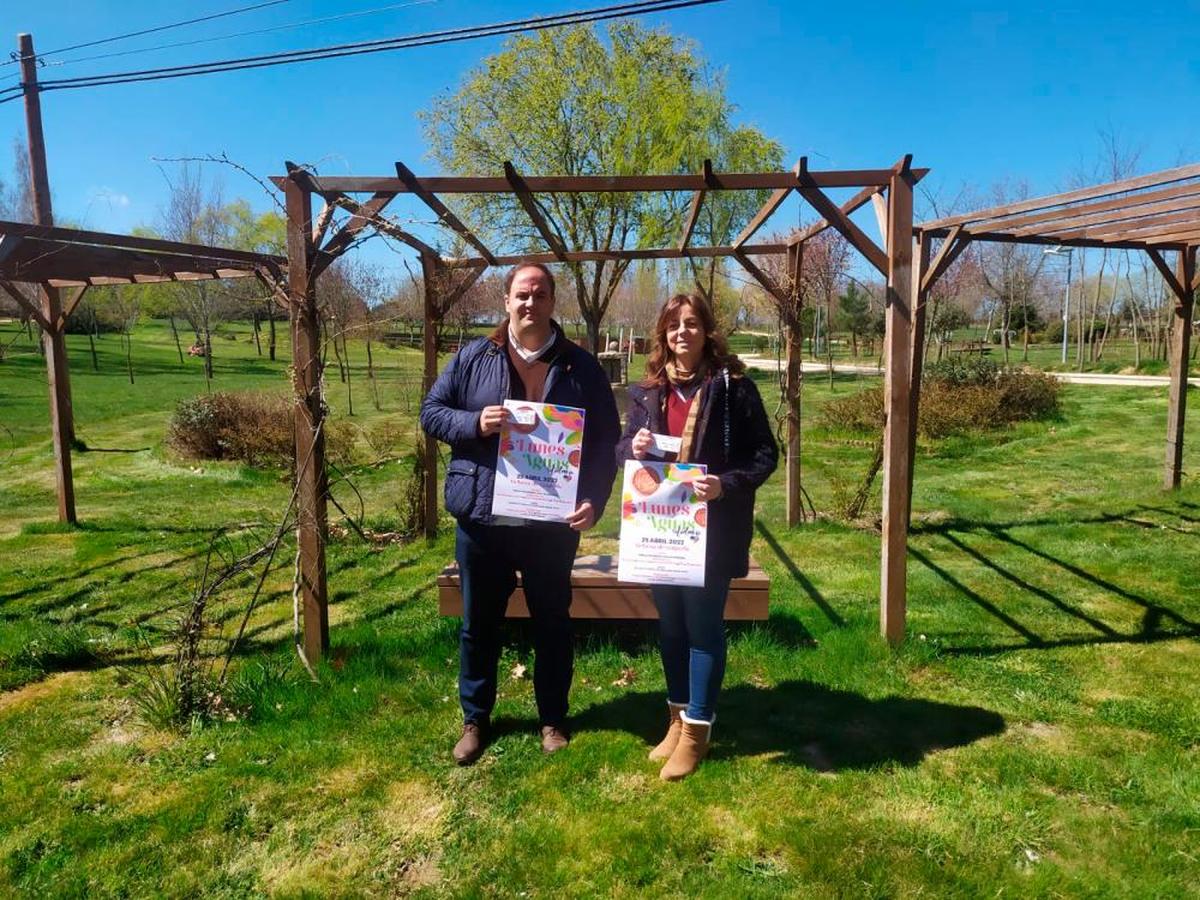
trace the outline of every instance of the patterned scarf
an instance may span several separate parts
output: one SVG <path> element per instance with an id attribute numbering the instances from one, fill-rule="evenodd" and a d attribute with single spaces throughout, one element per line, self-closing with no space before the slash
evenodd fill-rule
<path id="1" fill-rule="evenodd" d="M 695 432 L 699 411 L 703 403 L 707 380 L 708 364 L 703 358 L 695 370 L 683 370 L 675 361 L 668 361 L 665 365 L 665 371 L 669 384 L 669 389 L 678 391 L 685 398 L 689 389 L 695 387 L 681 437 L 681 448 L 677 458 L 678 462 L 686 462 L 693 457 L 697 449 L 694 445 L 696 438 Z M 666 397 L 664 394 L 664 422 L 665 416 Z"/>

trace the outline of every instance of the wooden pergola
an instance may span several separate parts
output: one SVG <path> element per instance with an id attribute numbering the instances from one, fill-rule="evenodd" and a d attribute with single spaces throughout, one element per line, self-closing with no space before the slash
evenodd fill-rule
<path id="1" fill-rule="evenodd" d="M 0 221 L 0 287 L 40 326 L 47 369 L 59 520 L 68 523 L 77 522 L 71 460 L 74 429 L 68 363 L 64 338 L 67 320 L 92 285 L 123 285 L 204 280 L 256 276 L 270 283 L 278 283 L 287 264 L 283 257 L 157 239 L 57 227 Z M 36 301 L 21 291 L 18 284 L 35 288 Z M 64 303 L 59 291 L 65 288 L 71 290 Z"/>
<path id="2" fill-rule="evenodd" d="M 911 310 L 914 296 L 912 188 L 929 170 L 912 168 L 910 155 L 886 169 L 812 171 L 803 158 L 790 172 L 717 173 L 708 162 L 695 174 L 552 176 L 524 175 L 508 162 L 496 176 L 416 176 L 404 163 L 396 163 L 394 177 L 323 177 L 287 163 L 287 174 L 271 179 L 285 194 L 288 223 L 287 300 L 292 311 L 295 370 L 300 587 L 304 620 L 304 652 L 312 662 L 329 648 L 325 551 L 327 524 L 319 320 L 316 297 L 317 278 L 369 228 L 409 245 L 421 258 L 425 284 L 424 390 L 428 392 L 438 372 L 433 322 L 489 267 L 527 262 L 560 263 L 720 257 L 735 259 L 779 304 L 787 334 L 787 501 L 789 524 L 800 519 L 799 419 L 800 347 L 800 278 L 805 242 L 830 227 L 840 232 L 886 280 L 887 368 L 881 581 L 881 630 L 893 643 L 904 633 L 907 527 L 911 486 L 909 475 L 913 444 L 911 382 L 914 340 Z M 625 192 L 688 192 L 692 199 L 671 246 L 627 248 L 568 247 L 545 219 L 537 197 L 554 193 L 620 193 Z M 445 194 L 503 194 L 516 199 L 546 248 L 518 254 L 493 250 L 440 199 Z M 767 200 L 731 243 L 719 246 L 692 246 L 691 239 L 706 195 L 723 191 L 769 192 Z M 457 234 L 478 255 L 447 259 L 434 247 L 382 214 L 393 198 L 412 194 L 438 217 L 438 224 Z M 781 243 L 749 243 L 793 191 L 821 215 L 820 220 Z M 436 527 L 436 441 L 427 437 L 425 447 L 427 533 Z M 868 203 L 873 205 L 884 240 L 882 248 L 849 217 Z M 754 258 L 785 256 L 786 278 L 774 278 Z M 858 188 L 857 193 L 839 205 L 825 191 L 836 188 Z M 337 229 L 330 227 L 339 208 L 350 215 Z M 322 199 L 323 209 L 314 217 L 313 195 Z"/>
<path id="3" fill-rule="evenodd" d="M 919 294 L 915 304 L 912 421 L 915 425 L 920 388 L 920 356 L 924 347 L 925 299 L 930 289 L 971 242 L 982 241 L 1076 248 L 1132 250 L 1145 252 L 1162 276 L 1175 300 L 1171 325 L 1169 403 L 1163 486 L 1169 490 L 1180 487 L 1182 469 L 1188 362 L 1196 291 L 1200 289 L 1200 275 L 1197 271 L 1197 249 L 1200 244 L 1200 163 L 1142 176 L 925 222 L 915 228 Z M 934 241 L 940 242 L 936 255 L 930 255 Z M 1164 254 L 1174 254 L 1173 267 Z"/>

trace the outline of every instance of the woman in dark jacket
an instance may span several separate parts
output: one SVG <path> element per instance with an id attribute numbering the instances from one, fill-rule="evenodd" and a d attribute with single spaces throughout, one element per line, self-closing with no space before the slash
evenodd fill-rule
<path id="1" fill-rule="evenodd" d="M 617 449 L 618 463 L 631 459 L 676 460 L 706 464 L 707 475 L 693 483 L 697 496 L 708 503 L 705 586 L 653 585 L 651 591 L 660 619 L 660 646 L 668 693 L 668 729 L 665 739 L 650 753 L 650 759 L 666 761 L 660 777 L 674 781 L 693 773 L 707 751 L 726 659 L 724 609 L 731 579 L 747 575 L 756 488 L 765 482 L 777 465 L 779 451 L 755 383 L 744 376 L 745 366 L 729 352 L 709 306 L 701 296 L 680 294 L 669 299 L 659 314 L 645 380 L 631 389 L 627 426 Z M 657 453 L 655 435 L 680 438 L 679 453 Z"/>

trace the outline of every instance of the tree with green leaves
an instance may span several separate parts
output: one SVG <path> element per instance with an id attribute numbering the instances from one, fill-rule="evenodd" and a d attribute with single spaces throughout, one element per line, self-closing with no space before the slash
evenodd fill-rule
<path id="1" fill-rule="evenodd" d="M 495 175 L 510 161 L 519 172 L 543 175 L 633 174 L 698 172 L 704 159 L 735 168 L 778 167 L 781 147 L 752 128 L 732 126 L 733 111 L 720 77 L 711 73 L 691 42 L 629 22 L 611 24 L 604 35 L 588 25 L 517 36 L 467 75 L 457 90 L 438 96 L 423 117 L 433 157 L 448 170 L 465 175 Z M 679 234 L 691 195 L 629 194 L 547 194 L 536 197 L 549 227 L 568 250 L 623 249 L 669 243 Z M 514 196 L 489 195 L 473 200 L 467 218 L 493 247 L 515 248 L 517 252 L 545 250 L 545 242 Z M 630 264 L 623 260 L 566 264 L 592 349 L 598 350 L 604 318 Z M 695 233 L 697 240 L 729 240 L 767 198 L 744 193 L 736 199 L 711 192 Z"/>

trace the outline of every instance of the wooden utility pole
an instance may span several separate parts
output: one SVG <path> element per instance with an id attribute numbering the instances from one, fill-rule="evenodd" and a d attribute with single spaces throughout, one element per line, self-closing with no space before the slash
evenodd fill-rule
<path id="1" fill-rule="evenodd" d="M 289 178 L 285 186 L 287 221 L 288 291 L 292 329 L 295 451 L 297 488 L 297 531 L 301 601 L 303 618 L 303 650 L 309 663 L 314 664 L 327 652 L 329 645 L 328 605 L 326 570 L 327 508 L 328 485 L 325 463 L 324 405 L 319 335 L 320 325 L 312 266 L 314 251 L 311 192 L 295 178 Z"/>
<path id="2" fill-rule="evenodd" d="M 71 457 L 71 448 L 74 436 L 68 364 L 61 313 L 61 302 L 58 289 L 44 283 L 38 288 L 41 311 L 50 328 L 43 328 L 42 339 L 47 368 L 53 446 L 54 450 L 59 522 L 75 524 L 77 520 L 75 506 Z M 34 225 L 53 226 L 53 220 L 37 79 L 37 64 L 31 34 L 19 34 L 18 43 L 22 86 L 24 93 Z"/>
<path id="3" fill-rule="evenodd" d="M 1170 378 L 1167 440 L 1163 487 L 1167 490 L 1178 489 L 1181 485 L 1191 332 L 1193 318 L 1197 263 L 1197 247 L 1193 245 L 1179 251 L 1175 281 L 1169 285 L 1175 296 L 1174 311 L 1170 341 Z"/>
<path id="4" fill-rule="evenodd" d="M 891 176 L 888 193 L 886 329 L 885 413 L 881 577 L 881 632 L 892 645 L 902 641 L 905 631 L 906 603 L 907 543 L 910 496 L 909 481 L 912 324 L 913 279 L 912 214 L 913 176 L 907 164 Z"/>

